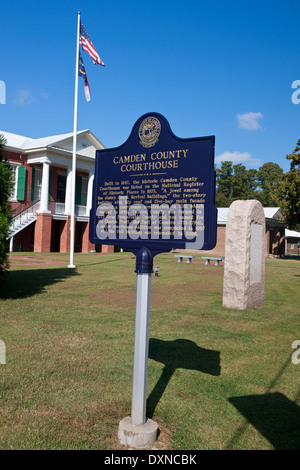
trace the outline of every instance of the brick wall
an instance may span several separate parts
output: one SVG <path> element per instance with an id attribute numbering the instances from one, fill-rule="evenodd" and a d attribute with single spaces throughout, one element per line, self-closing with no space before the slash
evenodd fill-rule
<path id="1" fill-rule="evenodd" d="M 33 251 L 33 243 L 35 226 L 35 222 L 30 225 L 17 234 L 15 235 L 13 245 L 13 251 Z"/>
<path id="2" fill-rule="evenodd" d="M 61 230 L 60 243 L 60 252 L 61 252 L 65 253 L 70 252 L 70 230 L 71 220 L 71 216 L 68 216 L 67 220 L 63 221 L 61 221 L 62 226 Z"/>
<path id="3" fill-rule="evenodd" d="M 298 239 L 292 239 L 288 238 L 286 244 L 286 253 L 289 254 L 300 254 L 300 248 L 298 248 L 298 242 L 300 242 L 300 240 Z M 293 249 L 291 246 L 293 243 Z"/>
<path id="4" fill-rule="evenodd" d="M 95 245 L 89 242 L 89 223 L 84 223 L 84 230 L 82 240 L 82 253 L 88 253 L 95 250 Z"/>
<path id="5" fill-rule="evenodd" d="M 51 252 L 51 238 L 52 218 L 52 214 L 37 214 L 37 219 L 35 224 L 34 245 L 34 252 Z"/>
<path id="6" fill-rule="evenodd" d="M 215 248 L 211 250 L 209 250 L 209 254 L 214 255 L 224 255 L 225 253 L 225 240 L 226 230 L 226 226 L 222 225 L 218 225 L 217 228 L 217 242 Z"/>

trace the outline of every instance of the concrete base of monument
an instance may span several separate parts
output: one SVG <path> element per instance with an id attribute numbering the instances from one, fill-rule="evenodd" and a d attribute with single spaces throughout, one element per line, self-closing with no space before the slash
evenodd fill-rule
<path id="1" fill-rule="evenodd" d="M 146 423 L 141 425 L 133 425 L 131 421 L 131 417 L 125 417 L 119 424 L 119 428 L 118 437 L 121 444 L 132 448 L 141 449 L 151 448 L 155 444 L 157 437 L 158 431 L 158 427 L 157 423 L 150 419 L 147 419 Z"/>

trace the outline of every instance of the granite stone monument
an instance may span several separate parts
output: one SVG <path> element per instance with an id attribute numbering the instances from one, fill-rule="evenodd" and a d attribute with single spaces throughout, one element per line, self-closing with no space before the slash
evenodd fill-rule
<path id="1" fill-rule="evenodd" d="M 265 219 L 263 207 L 259 201 L 255 200 L 237 200 L 232 203 L 228 212 L 226 228 L 225 249 L 224 279 L 223 284 L 223 307 L 245 310 L 252 307 L 258 307 L 264 305 L 265 283 Z"/>

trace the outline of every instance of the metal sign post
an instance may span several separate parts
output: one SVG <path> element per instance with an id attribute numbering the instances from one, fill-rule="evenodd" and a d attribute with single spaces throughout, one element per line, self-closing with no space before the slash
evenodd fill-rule
<path id="1" fill-rule="evenodd" d="M 146 407 L 147 385 L 148 354 L 149 338 L 150 306 L 151 279 L 152 267 L 152 263 L 147 260 L 148 250 L 145 248 L 141 251 L 146 254 L 146 262 L 141 262 L 138 256 L 136 270 L 137 274 L 136 293 L 135 333 L 134 348 L 133 380 L 132 391 L 132 404 L 131 417 L 132 425 L 142 425 L 146 423 Z"/>
<path id="2" fill-rule="evenodd" d="M 149 333 L 150 301 L 151 277 L 151 273 L 147 274 L 137 274 L 136 301 L 135 333 L 134 352 L 133 378 L 132 395 L 132 411 L 131 416 L 133 425 L 138 425 L 146 423 L 146 406 L 147 384 L 147 371 L 148 355 Z"/>
<path id="3" fill-rule="evenodd" d="M 132 400 L 131 417 L 124 418 L 120 423 L 118 436 L 121 443 L 128 446 L 136 448 L 143 448 L 153 446 L 157 437 L 158 427 L 157 423 L 150 419 L 146 418 L 147 377 L 148 361 L 149 335 L 151 277 L 153 265 L 153 254 L 145 246 L 136 253 L 136 271 L 137 275 L 136 300 L 135 332 L 134 347 L 133 381 L 132 388 Z"/>

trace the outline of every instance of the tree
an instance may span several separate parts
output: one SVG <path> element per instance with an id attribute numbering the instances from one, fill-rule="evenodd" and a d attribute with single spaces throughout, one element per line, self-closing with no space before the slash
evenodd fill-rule
<path id="1" fill-rule="evenodd" d="M 258 171 L 257 176 L 258 182 L 261 189 L 260 194 L 260 201 L 264 207 L 268 207 L 279 206 L 281 203 L 281 189 L 283 174 L 283 170 L 277 163 L 269 162 L 261 166 Z"/>
<path id="2" fill-rule="evenodd" d="M 11 211 L 10 207 L 7 203 L 11 191 L 12 185 L 12 173 L 8 163 L 3 154 L 3 150 L 6 142 L 3 136 L 0 134 L 0 275 L 4 273 L 8 266 L 8 260 L 7 253 L 8 249 L 7 238 L 9 231 L 10 224 L 11 218 Z"/>
<path id="3" fill-rule="evenodd" d="M 217 181 L 216 200 L 216 205 L 219 207 L 229 207 L 234 200 L 241 199 L 243 200 L 256 198 L 257 176 L 257 171 L 253 169 L 247 170 L 245 166 L 241 164 L 232 165 L 234 164 L 229 161 L 221 162 L 221 168 L 216 170 Z"/>
<path id="4" fill-rule="evenodd" d="M 297 143 L 294 151 L 290 154 L 285 157 L 291 161 L 290 171 L 284 174 L 283 178 L 282 191 L 283 201 L 281 206 L 288 228 L 293 229 L 300 229 L 300 138 Z"/>
<path id="5" fill-rule="evenodd" d="M 216 194 L 216 205 L 220 207 L 228 207 L 231 203 L 232 196 L 233 174 L 232 162 L 226 161 L 221 163 L 221 168 L 216 170 L 216 187 L 217 185 Z"/>
<path id="6" fill-rule="evenodd" d="M 233 200 L 242 199 L 242 200 L 249 199 L 254 199 L 254 192 L 257 186 L 257 171 L 253 169 L 247 170 L 245 166 L 241 164 L 233 165 L 234 174 L 233 183 Z"/>
<path id="7" fill-rule="evenodd" d="M 239 164 L 233 165 L 232 161 L 221 162 L 221 168 L 216 170 L 217 181 L 216 200 L 217 207 L 228 207 L 234 200 L 241 199 L 258 199 L 264 207 L 281 206 L 282 196 L 281 187 L 282 189 L 283 172 L 282 168 L 277 164 L 272 162 L 266 163 L 257 170 L 253 169 L 246 169 L 245 165 Z"/>

